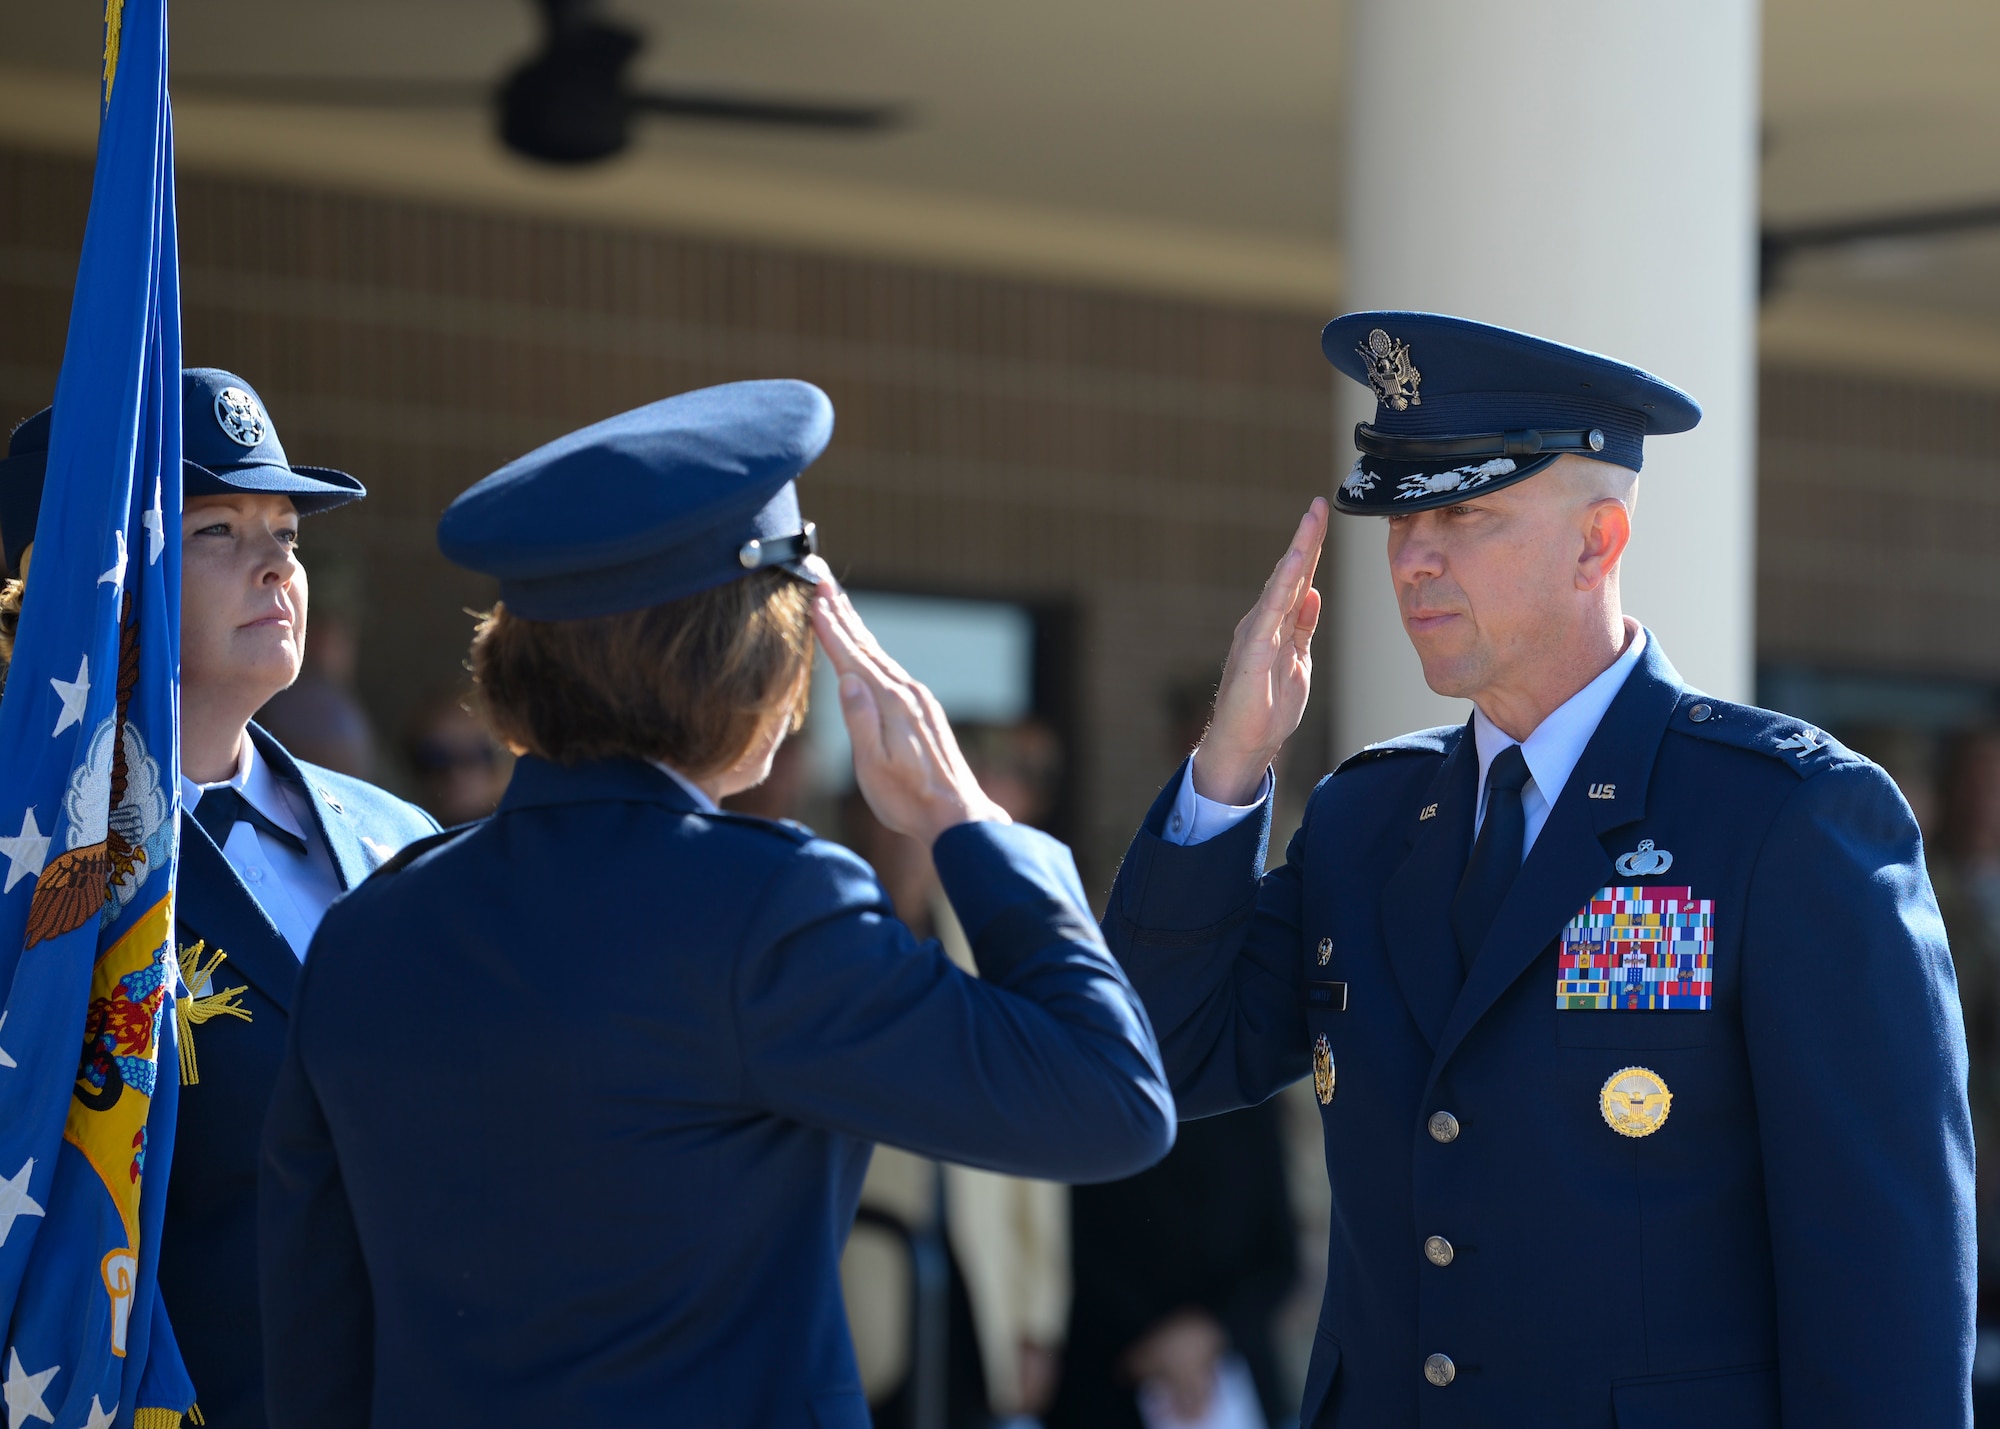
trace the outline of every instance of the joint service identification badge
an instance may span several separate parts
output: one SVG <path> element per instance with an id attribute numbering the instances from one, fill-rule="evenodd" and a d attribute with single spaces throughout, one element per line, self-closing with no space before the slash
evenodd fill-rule
<path id="1" fill-rule="evenodd" d="M 1562 930 L 1558 967 L 1557 1006 L 1559 1010 L 1708 1010 L 1712 1004 L 1714 919 L 1713 900 L 1695 900 L 1689 887 L 1632 885 L 1603 887 Z"/>
<path id="2" fill-rule="evenodd" d="M 1612 1074 L 1600 1090 L 1600 1109 L 1607 1124 L 1615 1133 L 1634 1138 L 1648 1136 L 1661 1128 L 1670 1113 L 1672 1094 L 1658 1074 L 1644 1067 L 1627 1067 Z"/>
<path id="3" fill-rule="evenodd" d="M 1335 1069 L 1328 1039 L 1323 1033 L 1316 1041 L 1313 1051 L 1313 1080 L 1316 1096 L 1322 1105 L 1331 1104 L 1335 1089 Z"/>

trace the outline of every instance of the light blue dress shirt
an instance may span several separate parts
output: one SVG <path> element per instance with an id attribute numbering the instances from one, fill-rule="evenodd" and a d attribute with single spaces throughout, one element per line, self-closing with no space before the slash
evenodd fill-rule
<path id="1" fill-rule="evenodd" d="M 280 828 L 299 836 L 307 846 L 304 854 L 261 831 L 246 819 L 233 825 L 221 853 L 301 961 L 326 910 L 344 890 L 329 850 L 324 846 L 303 794 L 288 791 L 258 754 L 253 739 L 243 737 L 239 767 L 232 779 L 199 786 L 182 775 L 182 806 L 192 813 L 207 788 L 233 787 L 249 805 Z"/>

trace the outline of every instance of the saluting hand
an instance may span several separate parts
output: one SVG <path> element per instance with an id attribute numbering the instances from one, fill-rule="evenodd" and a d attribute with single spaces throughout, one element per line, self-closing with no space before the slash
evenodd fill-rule
<path id="1" fill-rule="evenodd" d="M 1321 611 L 1321 596 L 1312 584 L 1327 527 L 1329 507 L 1325 499 L 1316 497 L 1303 517 L 1288 549 L 1271 574 L 1258 601 L 1237 626 L 1216 697 L 1212 721 L 1195 754 L 1192 775 L 1197 794 L 1232 806 L 1246 804 L 1256 797 L 1265 772 L 1301 720 L 1310 687 L 1310 642 Z"/>
<path id="2" fill-rule="evenodd" d="M 819 562 L 821 581 L 812 600 L 812 618 L 820 643 L 838 676 L 841 709 L 851 740 L 858 787 L 884 826 L 930 845 L 946 829 L 968 821 L 1012 822 L 1006 812 L 985 795 L 967 764 L 941 706 L 929 690 L 900 667 L 880 646 L 830 572 Z"/>

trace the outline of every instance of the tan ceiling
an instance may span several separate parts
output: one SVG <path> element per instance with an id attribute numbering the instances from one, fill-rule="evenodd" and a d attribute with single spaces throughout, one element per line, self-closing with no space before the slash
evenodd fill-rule
<path id="1" fill-rule="evenodd" d="M 884 136 L 798 136 L 648 120 L 634 152 L 590 174 L 554 173 L 497 154 L 482 109 L 330 109 L 225 101 L 234 75 L 427 76 L 464 83 L 492 79 L 534 44 L 528 0 L 173 0 L 175 69 L 184 158 L 190 163 L 241 165 L 659 222 L 741 229 L 859 248 L 1321 307 L 1337 300 L 1344 0 L 1008 0 L 614 0 L 606 9 L 648 33 L 641 78 L 908 104 L 913 122 Z M 1792 222 L 2000 199 L 2000 5 L 1974 0 L 1766 0 L 1763 205 L 1768 219 Z M 2000 384 L 2000 233 L 1863 246 L 1797 261 L 1766 318 L 1767 345 L 1801 356 L 1947 348 Z M 99 44 L 94 4 L 0 8 L 0 133 L 87 143 L 87 81 Z M 1902 338 L 1870 343 L 1887 321 L 1906 324 Z"/>

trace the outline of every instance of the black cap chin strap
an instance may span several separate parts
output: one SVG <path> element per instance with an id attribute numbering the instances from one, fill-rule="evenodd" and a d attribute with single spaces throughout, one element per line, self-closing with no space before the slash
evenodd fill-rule
<path id="1" fill-rule="evenodd" d="M 790 535 L 770 538 L 752 538 L 742 545 L 738 553 L 738 561 L 747 570 L 755 570 L 770 566 L 781 566 L 811 583 L 816 584 L 818 579 L 804 564 L 807 557 L 818 552 L 816 525 L 808 521 L 801 530 Z"/>
<path id="2" fill-rule="evenodd" d="M 1353 441 L 1360 452 L 1390 460 L 1418 461 L 1480 457 L 1515 457 L 1569 453 L 1593 455 L 1602 451 L 1606 441 L 1604 432 L 1597 428 L 1560 431 L 1525 429 L 1475 435 L 1422 438 L 1384 435 L 1365 423 L 1356 425 Z"/>

